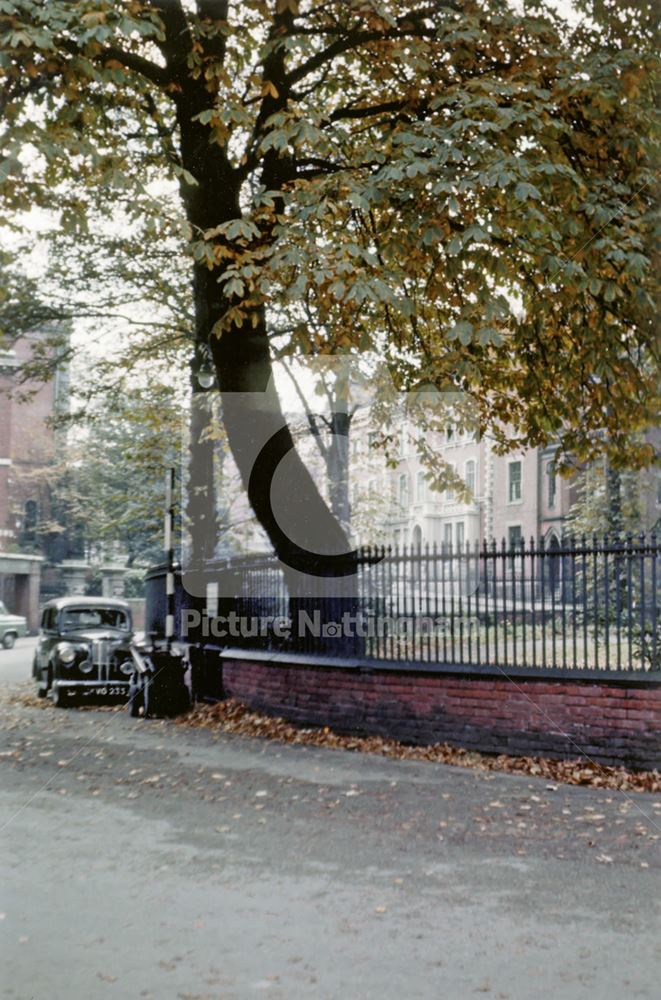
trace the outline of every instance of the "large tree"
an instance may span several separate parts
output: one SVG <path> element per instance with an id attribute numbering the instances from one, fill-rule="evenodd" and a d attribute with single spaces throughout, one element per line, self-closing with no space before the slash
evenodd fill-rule
<path id="1" fill-rule="evenodd" d="M 0 100 L 6 122 L 0 173 L 6 215 L 37 204 L 57 213 L 63 231 L 85 240 L 107 232 L 107 217 L 153 242 L 182 234 L 168 192 L 178 185 L 191 264 L 195 340 L 211 349 L 221 393 L 226 432 L 254 510 L 280 556 L 288 554 L 288 541 L 269 507 L 270 464 L 257 476 L 252 467 L 262 442 L 273 439 L 276 457 L 292 445 L 272 382 L 271 326 L 286 337 L 291 351 L 335 352 L 372 347 L 381 351 L 404 389 L 421 381 L 471 392 L 477 397 L 482 423 L 517 445 L 560 441 L 561 454 L 587 460 L 605 448 L 613 461 L 643 465 L 652 455 L 637 431 L 651 419 L 659 399 L 655 356 L 652 241 L 656 157 L 653 118 L 657 39 L 653 4 L 576 2 L 584 17 L 570 26 L 547 3 L 461 0 L 247 0 L 237 4 L 223 0 L 0 0 Z M 305 547 L 335 553 L 345 546 L 344 532 L 327 509 L 304 466 L 293 458 L 291 501 Z"/>

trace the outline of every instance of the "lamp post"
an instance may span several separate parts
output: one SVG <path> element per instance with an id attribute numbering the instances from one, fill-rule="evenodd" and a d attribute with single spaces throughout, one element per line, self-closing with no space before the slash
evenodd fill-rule
<path id="1" fill-rule="evenodd" d="M 214 436 L 210 431 L 214 421 L 214 390 L 217 386 L 211 351 L 207 342 L 197 341 L 190 363 L 192 395 L 189 436 L 187 516 L 190 542 L 189 563 L 194 566 L 200 566 L 213 557 L 218 537 L 218 520 L 216 508 L 215 457 L 216 450 Z"/>

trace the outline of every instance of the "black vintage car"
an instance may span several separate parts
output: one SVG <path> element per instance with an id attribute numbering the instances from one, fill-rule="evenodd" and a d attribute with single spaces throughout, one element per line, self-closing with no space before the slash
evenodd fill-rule
<path id="1" fill-rule="evenodd" d="M 49 601 L 42 610 L 39 637 L 33 665 L 33 676 L 37 683 L 39 697 L 45 697 L 50 693 L 54 704 L 61 707 L 72 704 L 79 698 L 128 698 L 130 677 L 135 668 L 130 649 L 133 637 L 130 606 L 123 600 L 79 596 L 62 598 Z"/>

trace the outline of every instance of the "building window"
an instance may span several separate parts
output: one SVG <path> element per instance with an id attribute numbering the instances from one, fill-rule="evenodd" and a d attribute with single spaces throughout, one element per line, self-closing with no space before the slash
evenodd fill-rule
<path id="1" fill-rule="evenodd" d="M 461 552 L 463 549 L 465 541 L 465 527 L 464 522 L 457 522 L 455 526 L 455 535 L 457 551 Z"/>
<path id="2" fill-rule="evenodd" d="M 455 431 L 453 425 L 446 425 L 446 444 L 453 444 L 455 439 Z"/>
<path id="3" fill-rule="evenodd" d="M 418 470 L 416 482 L 416 493 L 417 501 L 421 502 L 425 500 L 426 490 L 426 484 L 425 473 Z"/>
<path id="4" fill-rule="evenodd" d="M 397 549 L 400 546 L 401 534 L 400 530 L 395 530 L 394 533 L 394 544 Z"/>
<path id="5" fill-rule="evenodd" d="M 36 539 L 38 518 L 38 503 L 31 499 L 25 502 L 24 509 L 23 525 L 20 540 L 21 544 L 26 545 L 34 543 Z"/>
<path id="6" fill-rule="evenodd" d="M 546 466 L 547 500 L 547 506 L 551 508 L 555 507 L 557 486 L 555 469 L 553 461 L 549 461 Z"/>
<path id="7" fill-rule="evenodd" d="M 507 531 L 508 549 L 513 550 L 521 548 L 523 544 L 523 540 L 522 529 L 520 525 L 513 525 L 508 527 Z"/>
<path id="8" fill-rule="evenodd" d="M 448 485 L 445 491 L 445 497 L 447 502 L 453 502 L 455 498 L 454 488 L 450 485 Z M 456 466 L 452 463 L 448 463 L 448 475 L 453 477 L 456 473 Z"/>
<path id="9" fill-rule="evenodd" d="M 452 523 L 445 523 L 443 529 L 443 539 L 444 545 L 450 548 L 452 544 Z"/>
<path id="10" fill-rule="evenodd" d="M 409 505 L 409 479 L 408 475 L 404 474 L 400 476 L 399 483 L 399 503 L 401 508 L 407 509 Z"/>
<path id="11" fill-rule="evenodd" d="M 25 502 L 24 511 L 24 527 L 26 532 L 34 531 L 37 525 L 38 515 L 38 506 L 36 500 L 29 500 Z"/>
<path id="12" fill-rule="evenodd" d="M 399 457 L 404 459 L 407 455 L 408 436 L 406 427 L 401 427 L 399 434 Z"/>
<path id="13" fill-rule="evenodd" d="M 468 460 L 465 465 L 465 480 L 466 486 L 470 491 L 471 497 L 475 498 L 476 486 L 476 462 L 473 460 Z"/>
<path id="14" fill-rule="evenodd" d="M 508 470 L 508 502 L 511 503 L 522 500 L 522 465 L 521 461 L 514 461 L 509 463 Z"/>

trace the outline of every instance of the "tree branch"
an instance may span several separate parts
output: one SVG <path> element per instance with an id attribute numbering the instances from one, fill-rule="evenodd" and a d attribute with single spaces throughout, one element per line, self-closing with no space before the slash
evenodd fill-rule
<path id="1" fill-rule="evenodd" d="M 165 38 L 156 42 L 165 59 L 170 76 L 180 76 L 182 72 L 187 70 L 187 60 L 192 48 L 193 41 L 191 36 L 190 27 L 181 4 L 180 0 L 147 0 L 147 5 L 159 15 L 165 30 Z"/>
<path id="2" fill-rule="evenodd" d="M 161 67 L 135 53 L 125 51 L 114 46 L 110 46 L 103 49 L 96 58 L 103 61 L 114 60 L 118 61 L 126 68 L 137 72 L 153 83 L 160 87 L 166 86 L 170 81 L 170 75 L 165 67 Z"/>
<path id="3" fill-rule="evenodd" d="M 366 107 L 354 108 L 347 107 L 336 109 L 330 116 L 330 121 L 337 121 L 343 119 L 360 119 L 369 117 L 376 114 L 401 111 L 408 106 L 410 106 L 410 102 L 403 100 L 386 102 Z M 417 111 L 425 110 L 426 106 L 423 104 Z"/>
<path id="4" fill-rule="evenodd" d="M 439 0 L 427 6 L 398 17 L 397 27 L 384 30 L 361 31 L 357 30 L 351 31 L 343 37 L 338 38 L 320 52 L 311 57 L 288 75 L 288 84 L 293 85 L 345 52 L 355 49 L 374 41 L 382 41 L 400 38 L 417 37 L 435 37 L 437 28 L 423 24 L 425 20 L 433 17 L 441 10 L 461 11 L 461 5 L 451 0 Z M 297 32 L 299 33 L 320 34 L 312 29 L 308 32 Z"/>
<path id="5" fill-rule="evenodd" d="M 325 462 L 328 452 L 328 448 L 322 440 L 320 432 L 317 423 L 317 418 L 310 408 L 307 400 L 295 376 L 288 365 L 284 363 L 284 368 L 293 384 L 296 392 L 305 412 L 311 433 L 316 443 L 321 456 Z"/>

